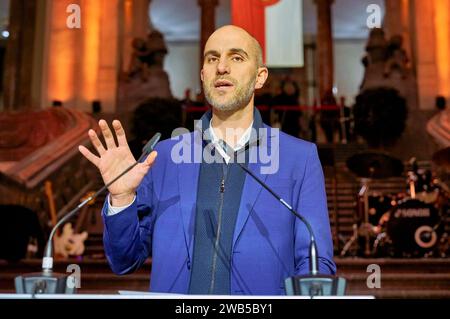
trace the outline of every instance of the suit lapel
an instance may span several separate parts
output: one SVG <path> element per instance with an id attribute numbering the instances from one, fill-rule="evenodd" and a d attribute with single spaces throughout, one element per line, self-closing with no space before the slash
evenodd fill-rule
<path id="1" fill-rule="evenodd" d="M 200 165 L 196 159 L 191 163 L 177 164 L 178 176 L 178 180 L 180 199 L 180 210 L 186 246 L 189 253 L 189 257 L 192 261 L 193 247 L 193 242 L 195 221 L 196 205 L 198 185 L 198 180 Z M 194 132 L 194 142 L 192 145 L 191 154 L 191 158 L 194 159 L 194 152 L 198 146 L 196 145 L 197 141 L 197 132 Z M 201 143 L 200 145 L 200 152 L 201 150 Z"/>
<path id="2" fill-rule="evenodd" d="M 258 197 L 263 188 L 257 181 L 247 174 L 245 180 L 238 214 L 233 239 L 233 249 L 246 223 Z M 272 145 L 272 141 L 268 142 L 271 139 L 272 135 L 271 129 L 266 126 L 267 131 L 270 137 L 268 139 L 264 134 L 260 139 L 260 143 L 257 149 L 262 148 L 264 152 L 269 152 L 265 154 L 270 154 L 272 147 L 274 151 L 278 151 L 278 145 Z M 262 165 L 260 162 L 258 154 L 256 163 L 249 163 L 248 168 L 265 183 L 269 174 L 261 174 L 261 169 Z"/>
<path id="3" fill-rule="evenodd" d="M 254 205 L 256 200 L 262 189 L 262 186 L 254 180 L 251 176 L 247 175 L 245 179 L 240 205 L 235 227 L 233 241 L 233 248 L 242 230 L 248 219 L 250 213 Z M 250 170 L 256 174 L 261 180 L 265 182 L 267 175 L 263 175 L 259 174 L 261 163 L 253 163 L 248 166 Z"/>

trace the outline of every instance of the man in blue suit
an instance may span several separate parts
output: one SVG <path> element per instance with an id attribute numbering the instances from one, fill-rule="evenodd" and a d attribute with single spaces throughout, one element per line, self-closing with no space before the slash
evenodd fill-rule
<path id="1" fill-rule="evenodd" d="M 334 274 L 336 269 L 333 259 L 333 251 L 327 207 L 323 173 L 315 145 L 282 133 L 263 124 L 259 113 L 254 106 L 254 90 L 262 87 L 268 76 L 268 69 L 263 65 L 261 48 L 256 40 L 244 30 L 234 26 L 225 26 L 215 31 L 206 43 L 201 77 L 206 98 L 212 108 L 196 125 L 194 132 L 181 134 L 169 140 L 162 141 L 145 160 L 111 186 L 103 211 L 105 252 L 112 269 L 117 274 L 128 274 L 141 266 L 148 257 L 152 257 L 150 291 L 159 292 L 198 294 L 225 294 L 276 295 L 284 294 L 284 281 L 287 277 L 309 273 L 309 235 L 305 226 L 241 168 L 238 163 L 246 166 L 309 221 L 316 237 L 319 257 L 319 273 Z M 93 130 L 88 132 L 98 156 L 81 146 L 79 151 L 99 169 L 105 182 L 110 181 L 135 161 L 129 149 L 122 126 L 116 119 L 112 124 L 117 138 L 118 146 L 107 123 L 102 119 L 99 123 L 105 142 L 104 146 Z"/>

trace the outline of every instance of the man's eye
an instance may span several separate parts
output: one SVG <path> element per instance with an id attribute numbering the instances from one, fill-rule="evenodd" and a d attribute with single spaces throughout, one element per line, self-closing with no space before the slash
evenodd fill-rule
<path id="1" fill-rule="evenodd" d="M 239 56 L 233 56 L 232 59 L 234 61 L 239 62 L 243 61 L 243 58 Z"/>
<path id="2" fill-rule="evenodd" d="M 208 59 L 207 57 L 207 62 L 210 63 L 216 62 L 217 61 L 217 57 L 209 57 Z"/>

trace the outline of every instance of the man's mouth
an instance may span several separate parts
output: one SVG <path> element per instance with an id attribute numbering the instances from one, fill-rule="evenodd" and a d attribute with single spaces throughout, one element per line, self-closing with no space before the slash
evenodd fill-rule
<path id="1" fill-rule="evenodd" d="M 222 79 L 214 82 L 214 87 L 217 89 L 224 90 L 229 89 L 234 87 L 234 85 L 231 81 L 223 79 Z"/>

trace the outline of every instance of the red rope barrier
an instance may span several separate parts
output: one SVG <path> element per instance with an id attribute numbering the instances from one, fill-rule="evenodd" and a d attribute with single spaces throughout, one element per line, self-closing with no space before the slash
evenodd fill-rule
<path id="1" fill-rule="evenodd" d="M 296 106 L 288 105 L 290 106 L 284 105 L 279 105 L 270 107 L 266 105 L 257 105 L 258 110 L 263 111 L 267 111 L 271 110 L 278 111 L 292 111 L 297 112 L 311 110 L 315 112 L 319 112 L 323 110 L 340 110 L 342 106 L 338 105 L 333 105 L 311 106 L 304 106 L 300 105 Z M 211 108 L 208 106 L 187 106 L 183 108 L 187 113 L 200 112 L 206 112 Z"/>

